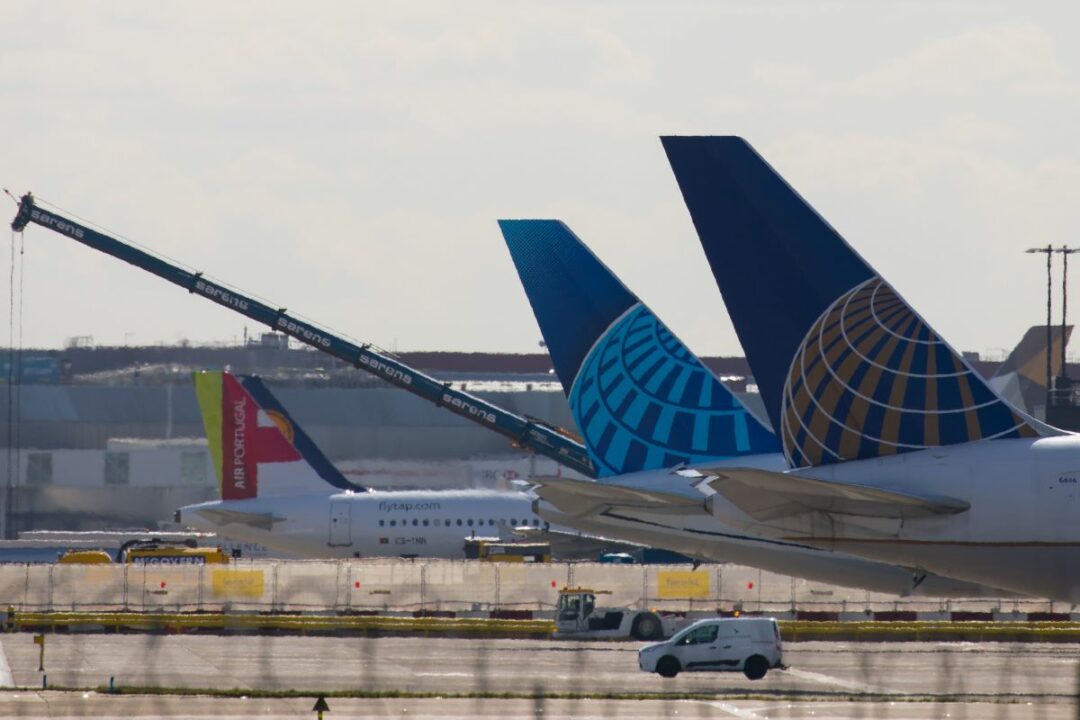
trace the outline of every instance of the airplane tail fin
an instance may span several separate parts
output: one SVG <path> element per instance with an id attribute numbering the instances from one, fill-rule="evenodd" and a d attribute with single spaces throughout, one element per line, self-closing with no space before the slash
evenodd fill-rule
<path id="1" fill-rule="evenodd" d="M 745 140 L 737 137 L 663 137 L 662 142 L 711 267 L 761 391 L 763 399 L 792 466 L 822 465 L 991 438 L 1030 437 L 1057 432 L 1011 407 L 950 347 Z"/>
<path id="2" fill-rule="evenodd" d="M 754 417 L 640 300 L 561 222 L 554 220 L 499 220 L 499 224 L 570 403 L 571 410 L 600 477 L 743 455 L 777 452 L 780 446 L 774 435 Z"/>
<path id="3" fill-rule="evenodd" d="M 362 491 L 366 489 L 350 483 L 332 464 L 259 379 L 251 376 L 236 376 L 225 372 L 210 371 L 194 373 L 195 390 L 219 484 L 221 498 L 225 500 L 243 499 L 276 494 L 290 494 L 314 487 L 325 487 L 324 483 L 340 490 Z"/>
<path id="4" fill-rule="evenodd" d="M 1063 334 L 1061 326 L 1051 326 L 1049 344 L 1046 325 L 1038 325 L 1028 329 L 1018 344 L 989 380 L 991 387 L 1012 404 L 1034 416 L 1036 407 L 1045 404 L 1047 387 L 1047 361 L 1049 353 L 1051 378 L 1060 377 L 1063 373 L 1061 360 L 1063 343 L 1067 346 L 1073 326 L 1066 326 Z"/>

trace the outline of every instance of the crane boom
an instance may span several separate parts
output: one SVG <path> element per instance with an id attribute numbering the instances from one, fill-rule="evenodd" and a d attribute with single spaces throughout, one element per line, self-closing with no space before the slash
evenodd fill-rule
<path id="1" fill-rule="evenodd" d="M 38 205 L 28 192 L 20 199 L 19 210 L 10 227 L 19 233 L 31 222 L 147 271 L 159 277 L 354 366 L 505 436 L 518 445 L 551 458 L 565 466 L 590 477 L 595 477 L 595 472 L 585 447 L 552 428 L 517 415 L 418 371 L 366 344 L 358 345 L 312 324 L 289 315 L 284 308 L 274 308 L 219 283 L 206 280 L 201 273 L 189 271 Z"/>

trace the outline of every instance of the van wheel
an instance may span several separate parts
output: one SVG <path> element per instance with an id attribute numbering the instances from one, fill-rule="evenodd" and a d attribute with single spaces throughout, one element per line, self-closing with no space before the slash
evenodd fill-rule
<path id="1" fill-rule="evenodd" d="M 652 613 L 642 613 L 635 618 L 630 633 L 632 638 L 639 640 L 656 640 L 662 638 L 662 625 L 659 617 Z"/>
<path id="2" fill-rule="evenodd" d="M 747 659 L 744 665 L 744 673 L 749 680 L 758 680 L 763 678 L 767 674 L 768 668 L 768 661 L 763 656 L 755 655 Z"/>
<path id="3" fill-rule="evenodd" d="M 680 663 L 675 657 L 669 656 L 665 656 L 659 660 L 656 667 L 656 671 L 661 677 L 668 678 L 675 678 L 681 669 Z"/>

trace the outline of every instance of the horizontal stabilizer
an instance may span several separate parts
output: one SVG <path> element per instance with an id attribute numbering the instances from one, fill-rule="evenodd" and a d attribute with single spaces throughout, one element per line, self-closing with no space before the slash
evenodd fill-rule
<path id="1" fill-rule="evenodd" d="M 830 513 L 879 518 L 904 519 L 956 514 L 970 509 L 969 503 L 951 498 L 936 496 L 923 496 L 866 486 L 834 482 L 797 476 L 792 474 L 745 468 L 701 469 L 702 474 L 713 477 L 706 484 L 752 518 L 762 522 L 814 512 Z"/>
<path id="2" fill-rule="evenodd" d="M 691 514 L 696 510 L 704 514 L 704 497 L 696 498 L 678 494 L 632 488 L 614 484 L 575 480 L 561 477 L 542 477 L 533 479 L 537 482 L 534 493 L 557 508 L 562 512 L 574 517 L 584 517 L 599 514 L 615 507 L 645 509 L 659 513 Z"/>

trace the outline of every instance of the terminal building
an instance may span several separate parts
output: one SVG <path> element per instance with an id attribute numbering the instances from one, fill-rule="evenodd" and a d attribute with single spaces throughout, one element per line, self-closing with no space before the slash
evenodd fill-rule
<path id="1" fill-rule="evenodd" d="M 518 450 L 503 437 L 324 354 L 291 345 L 283 335 L 267 334 L 254 341 L 228 346 L 97 347 L 80 338 L 64 350 L 0 352 L 0 377 L 12 383 L 0 388 L 0 445 L 6 454 L 0 477 L 8 513 L 4 519 L 7 538 L 28 530 L 90 530 L 155 527 L 169 520 L 177 507 L 216 498 L 218 490 L 191 382 L 192 371 L 212 369 L 262 376 L 289 411 L 337 466 L 355 483 L 377 488 L 483 487 L 509 489 L 514 481 L 532 475 L 566 473 L 554 461 Z M 405 363 L 518 414 L 576 432 L 569 408 L 546 354 L 410 353 L 397 355 Z M 764 415 L 744 358 L 705 358 L 706 364 L 760 416 Z M 998 364 L 967 355 L 980 373 L 992 375 Z"/>

